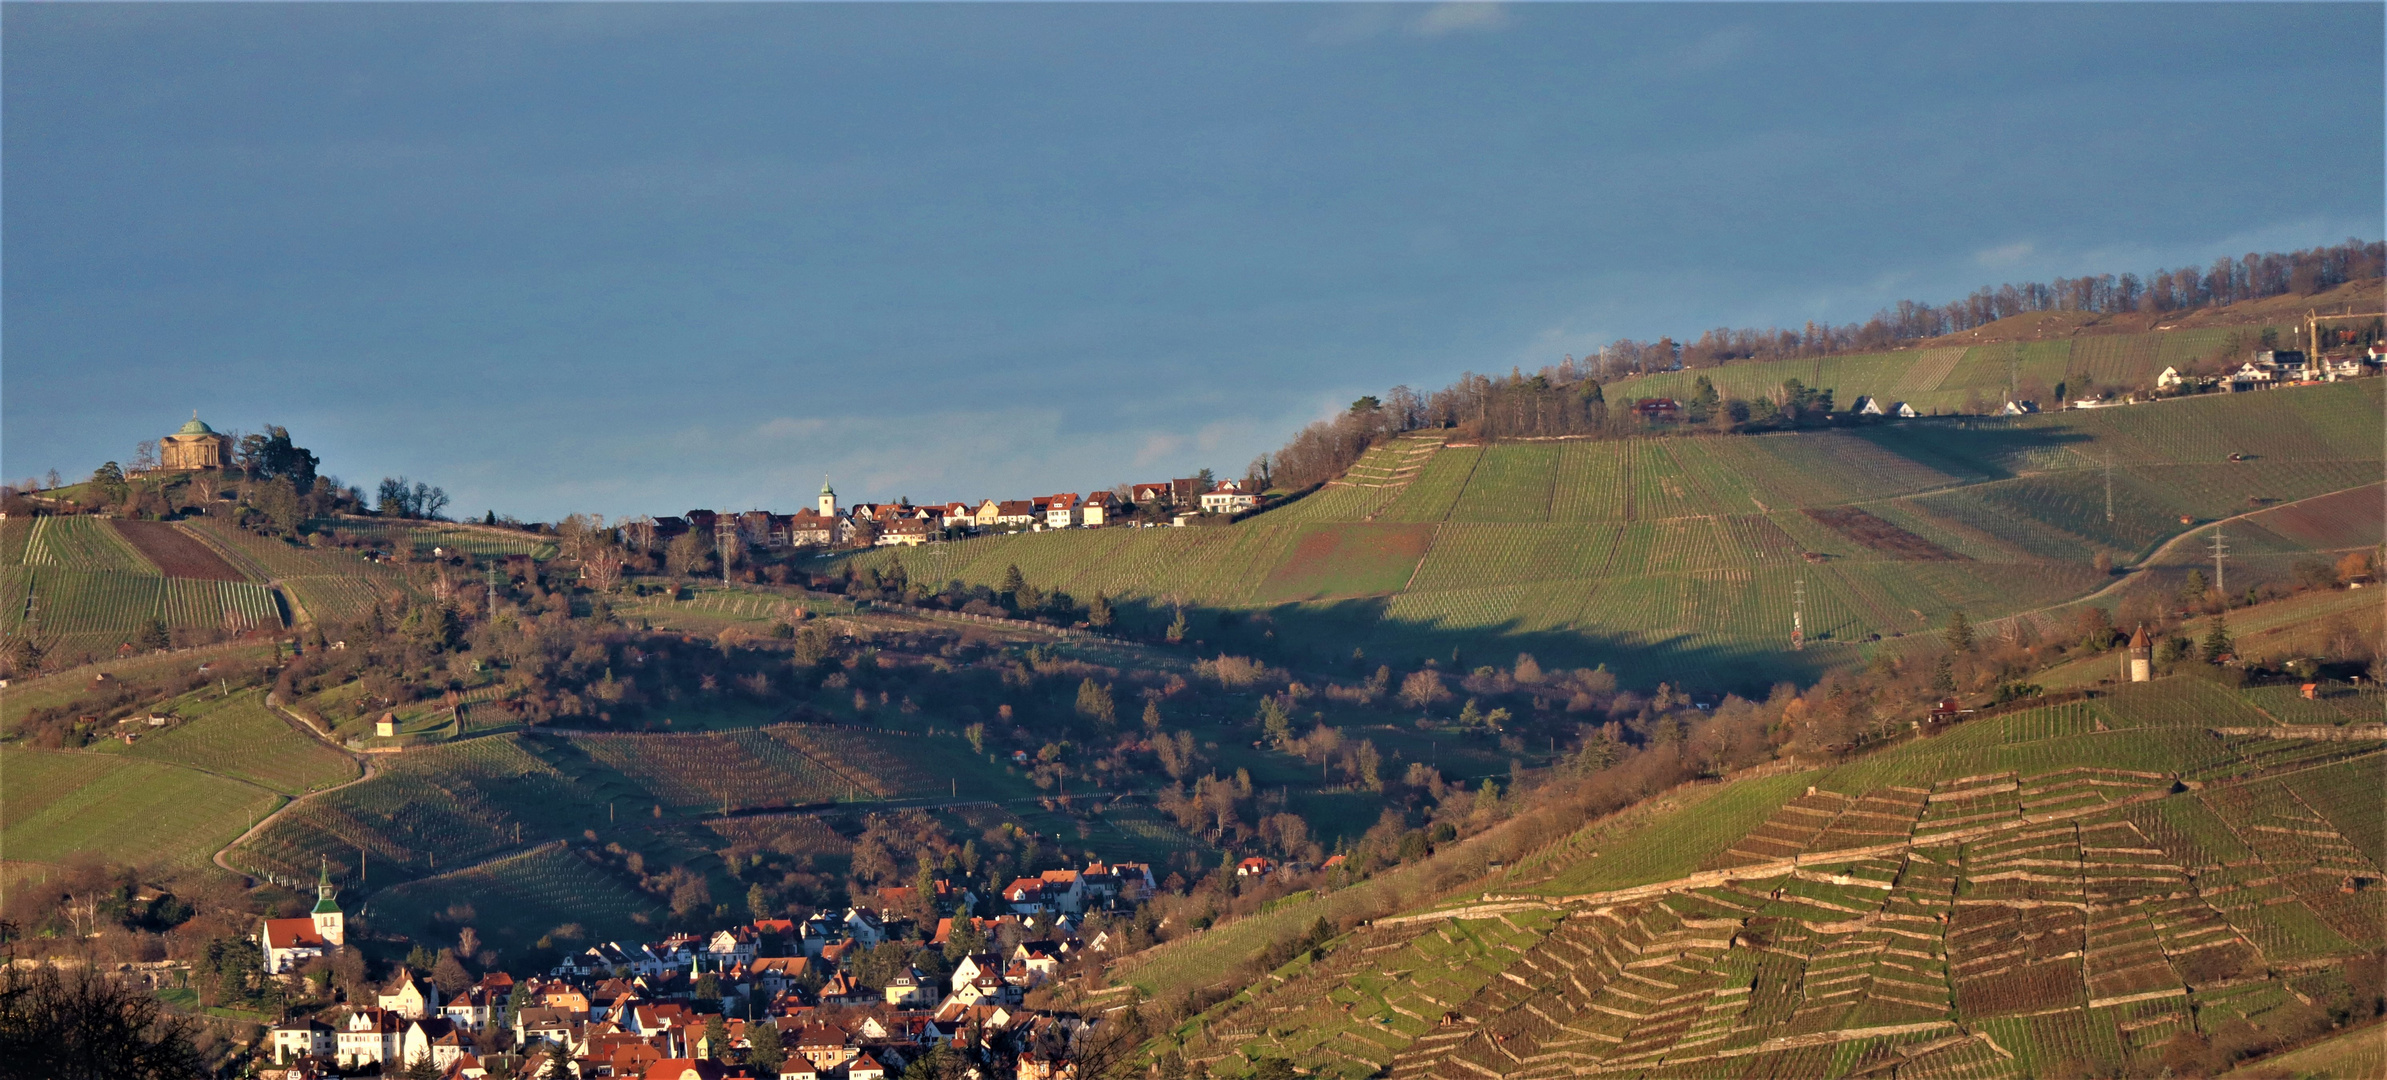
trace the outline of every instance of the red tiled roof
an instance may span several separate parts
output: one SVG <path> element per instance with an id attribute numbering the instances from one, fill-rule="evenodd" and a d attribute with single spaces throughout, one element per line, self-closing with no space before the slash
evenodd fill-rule
<path id="1" fill-rule="evenodd" d="M 316 928 L 312 918 L 265 919 L 265 935 L 269 948 L 322 947 L 329 944 Z"/>

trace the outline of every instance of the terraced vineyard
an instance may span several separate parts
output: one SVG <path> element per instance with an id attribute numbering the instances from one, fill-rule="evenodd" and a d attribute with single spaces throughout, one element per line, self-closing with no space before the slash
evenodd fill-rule
<path id="1" fill-rule="evenodd" d="M 2093 567 L 2101 556 L 2128 564 L 2199 524 L 2260 510 L 2240 547 L 2250 580 L 2285 575 L 2305 553 L 2377 543 L 2377 487 L 2381 380 L 1992 421 L 1912 422 L 1806 433 L 1449 445 L 1412 435 L 1375 447 L 1348 476 L 1293 504 L 1225 528 L 1074 530 L 961 541 L 938 553 L 879 551 L 853 558 L 883 567 L 900 560 L 912 577 L 995 586 L 1014 564 L 1034 583 L 1087 598 L 1098 591 L 1152 605 L 1270 611 L 1282 650 L 1317 636 L 1391 660 L 1531 651 L 1546 664 L 1606 664 L 1627 680 L 1743 689 L 1861 661 L 1873 645 L 1940 625 L 1956 610 L 1977 621 L 2058 606 L 2110 582 Z M 1809 650 L 1789 650 L 1792 611 L 1802 598 Z M 2049 364 L 2063 342 L 2024 347 L 2016 363 Z"/>
<path id="2" fill-rule="evenodd" d="M 1349 1077 L 1834 1077 L 1878 1074 L 1991 1078 L 2159 1069 L 2169 1039 L 2245 1019 L 2259 1028 L 2296 1022 L 2298 1003 L 2327 997 L 2336 962 L 2387 948 L 2387 896 L 2377 795 L 2387 784 L 2387 747 L 2371 742 L 2215 735 L 2261 716 L 2235 694 L 2208 684 L 2168 679 L 2098 699 L 1987 718 L 1835 768 L 1792 772 L 1667 797 L 1668 804 L 1596 824 L 1520 862 L 1482 894 L 1444 899 L 1439 910 L 1380 920 L 1273 974 L 1175 1033 L 1187 1056 L 1237 1076 L 1265 1057 L 1286 1057 L 1308 1072 Z M 1195 936 L 1139 958 L 1135 972 L 1201 965 L 1216 947 Z M 1282 913 L 1297 924 L 1319 904 Z"/>

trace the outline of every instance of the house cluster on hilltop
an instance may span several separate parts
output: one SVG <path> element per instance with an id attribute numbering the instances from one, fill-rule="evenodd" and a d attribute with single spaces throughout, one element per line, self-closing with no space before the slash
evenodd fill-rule
<path id="1" fill-rule="evenodd" d="M 2236 369 L 2214 376 L 2199 376 L 2169 365 L 2156 377 L 2152 391 L 2162 396 L 2214 392 L 2238 392 L 2331 382 L 2378 375 L 2387 367 L 2387 346 L 2372 345 L 2362 352 L 2329 353 L 2315 358 L 2294 350 L 2261 350 Z M 1857 396 L 1850 405 L 1853 414 L 1860 417 L 1915 418 L 1925 415 L 1909 402 L 1871 396 Z M 1679 420 L 1685 413 L 1684 403 L 1670 398 L 1639 398 L 1629 406 L 1642 418 L 1658 422 Z M 2061 402 L 2064 409 L 2090 409 L 2136 404 L 2143 399 L 2136 393 L 2113 397 L 2087 397 Z M 2038 401 L 2008 398 L 1996 407 L 1997 415 L 2014 416 L 2037 414 L 2043 410 Z"/>
<path id="2" fill-rule="evenodd" d="M 1157 519 L 1180 525 L 1197 514 L 1231 515 L 1257 508 L 1261 496 L 1248 482 L 1186 479 L 1131 485 L 1122 491 L 1066 493 L 1018 499 L 936 504 L 860 503 L 840 507 L 833 488 L 825 482 L 815 506 L 784 515 L 758 510 L 727 514 L 699 508 L 678 516 L 636 520 L 623 526 L 631 545 L 655 550 L 688 533 L 731 538 L 749 548 L 918 545 L 936 539 L 991 532 L 1103 527 Z"/>
<path id="3" fill-rule="evenodd" d="M 602 1077 L 663 1077 L 684 1080 L 888 1080 L 940 1047 L 959 1057 L 971 1077 L 1052 1080 L 1077 1076 L 1073 1051 L 1099 1020 L 1025 1005 L 1028 992 L 1059 977 L 1078 956 L 1116 953 L 1120 943 L 1108 932 L 1082 933 L 1084 912 L 1127 908 L 1157 888 L 1145 864 L 1096 864 L 1015 879 L 993 900 L 1002 915 L 941 917 L 931 933 L 888 911 L 916 906 L 910 886 L 879 889 L 880 909 L 863 906 L 796 919 L 764 919 L 704 934 L 677 934 L 652 942 L 595 944 L 520 982 L 497 972 L 445 996 L 405 968 L 366 1005 L 360 1001 L 308 1020 L 286 1022 L 269 1032 L 275 1080 L 308 1080 L 340 1070 L 380 1068 L 386 1073 L 427 1061 L 447 1080 L 477 1080 L 500 1063 L 518 1076 Z M 928 972 L 907 964 L 891 972 L 860 961 L 878 945 L 905 939 L 952 958 L 949 971 Z M 939 881 L 936 902 L 971 911 L 981 900 L 965 888 Z"/>

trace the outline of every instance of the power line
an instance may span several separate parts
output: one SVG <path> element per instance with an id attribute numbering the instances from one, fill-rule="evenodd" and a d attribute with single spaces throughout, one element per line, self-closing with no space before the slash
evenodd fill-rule
<path id="1" fill-rule="evenodd" d="M 1794 581 L 1794 594 L 1793 627 L 1791 635 L 1791 648 L 1795 651 L 1803 650 L 1804 637 L 1803 628 L 1803 576 Z"/>
<path id="2" fill-rule="evenodd" d="M 2213 560 L 2215 568 L 2215 588 L 2226 600 L 2227 592 L 2224 571 L 2224 561 L 2227 556 L 2227 550 L 2224 536 L 2218 524 L 2210 540 L 2213 548 Z"/>

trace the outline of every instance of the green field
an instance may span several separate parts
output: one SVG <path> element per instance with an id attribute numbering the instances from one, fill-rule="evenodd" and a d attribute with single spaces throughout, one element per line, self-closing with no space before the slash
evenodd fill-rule
<path id="1" fill-rule="evenodd" d="M 0 751 L 0 776 L 8 795 L 0 804 L 0 840 L 12 861 L 57 862 L 83 853 L 105 851 L 114 862 L 181 868 L 205 865 L 212 854 L 282 802 L 284 797 L 252 784 L 174 765 L 111 754 L 46 752 L 12 747 Z"/>
<path id="2" fill-rule="evenodd" d="M 1086 598 L 1099 591 L 1141 607 L 1155 625 L 1175 606 L 1268 614 L 1263 641 L 1197 619 L 1196 637 L 1316 663 L 1330 658 L 1306 643 L 1327 640 L 1395 661 L 1533 652 L 1544 664 L 1607 665 L 1625 680 L 1742 688 L 1862 661 L 1873 645 L 1940 625 L 1957 610 L 1977 621 L 2059 607 L 2108 583 L 2095 561 L 2129 562 L 2208 522 L 2253 512 L 2240 552 L 2250 580 L 2285 578 L 2297 557 L 2373 542 L 2378 471 L 2381 381 L 2371 381 L 2000 420 L 1919 421 L 1817 432 L 1445 446 L 1411 437 L 1378 446 L 1349 477 L 1291 505 L 1225 528 L 1079 530 L 965 540 L 935 553 L 878 551 L 852 558 L 884 567 L 900 560 L 911 578 L 994 586 L 1014 564 L 1031 582 Z M 1794 608 L 1813 648 L 1788 650 Z M 2179 568 L 2147 576 L 2149 589 L 2185 571 L 2195 552 L 2181 551 Z"/>
<path id="3" fill-rule="evenodd" d="M 202 692 L 167 704 L 179 722 L 162 732 L 145 735 L 124 753 L 132 757 L 178 764 L 247 781 L 291 796 L 350 780 L 358 775 L 357 765 L 344 754 L 298 731 L 265 706 L 261 689 L 218 699 Z"/>

